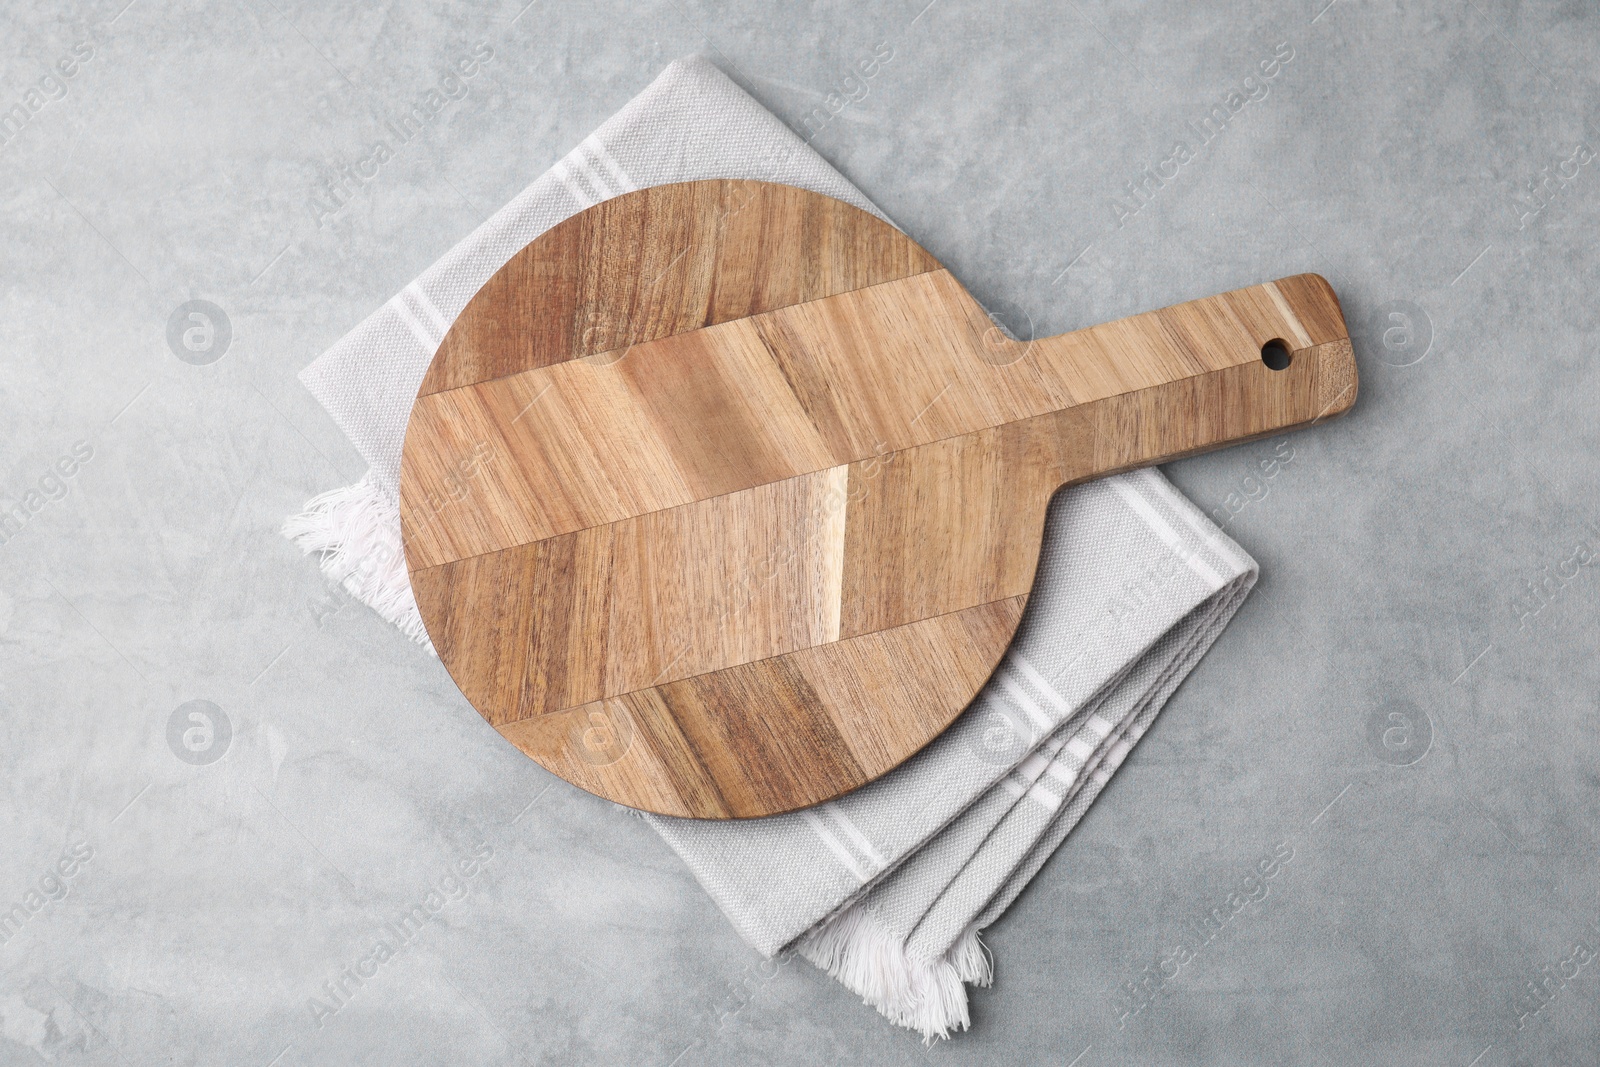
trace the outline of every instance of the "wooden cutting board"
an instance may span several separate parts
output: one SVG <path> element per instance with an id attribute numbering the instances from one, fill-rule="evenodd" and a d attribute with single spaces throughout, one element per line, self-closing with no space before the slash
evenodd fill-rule
<path id="1" fill-rule="evenodd" d="M 465 696 L 505 738 L 557 775 L 605 798 L 658 813 L 711 818 L 771 815 L 826 801 L 886 773 L 935 738 L 977 694 L 1007 648 L 1032 585 L 1048 500 L 1059 487 L 1302 426 L 1347 411 L 1357 396 L 1356 368 L 1336 295 L 1319 275 L 1301 275 L 1030 343 L 1007 338 L 954 278 L 910 238 L 870 214 L 821 195 L 757 181 L 704 181 L 640 190 L 594 206 L 543 234 L 510 260 L 471 300 L 438 348 L 411 415 L 402 459 L 401 518 L 409 574 L 429 636 Z"/>

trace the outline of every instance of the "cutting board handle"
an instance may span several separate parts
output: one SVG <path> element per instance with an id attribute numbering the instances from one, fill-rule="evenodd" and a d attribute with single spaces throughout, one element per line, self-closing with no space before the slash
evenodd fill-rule
<path id="1" fill-rule="evenodd" d="M 1356 402 L 1359 375 L 1339 302 L 1330 284 L 1317 274 L 1302 274 L 1031 342 L 988 336 L 986 342 L 999 362 L 1026 376 L 1043 375 L 1068 385 L 1073 403 L 1059 414 L 1088 429 L 1094 443 L 1060 471 L 1064 485 L 1297 429 L 1341 414 Z"/>

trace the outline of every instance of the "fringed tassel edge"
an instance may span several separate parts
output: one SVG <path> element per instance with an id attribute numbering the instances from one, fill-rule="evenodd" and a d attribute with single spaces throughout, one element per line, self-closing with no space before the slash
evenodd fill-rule
<path id="1" fill-rule="evenodd" d="M 975 928 L 968 927 L 944 955 L 930 961 L 914 957 L 859 904 L 851 905 L 797 943 L 796 951 L 896 1024 L 920 1032 L 926 1044 L 971 1026 L 966 983 L 987 987 L 993 979 L 993 958 Z"/>
<path id="2" fill-rule="evenodd" d="M 321 494 L 308 501 L 301 513 L 286 520 L 281 533 L 308 554 L 320 553 L 320 569 L 355 599 L 368 606 L 430 652 L 434 651 L 417 607 L 409 581 L 402 549 L 397 503 L 372 480 L 370 474 L 357 483 Z"/>
<path id="3" fill-rule="evenodd" d="M 968 926 L 944 956 L 955 969 L 957 974 L 965 983 L 984 988 L 991 986 L 993 982 L 993 956 L 988 947 L 982 942 L 978 928 Z"/>

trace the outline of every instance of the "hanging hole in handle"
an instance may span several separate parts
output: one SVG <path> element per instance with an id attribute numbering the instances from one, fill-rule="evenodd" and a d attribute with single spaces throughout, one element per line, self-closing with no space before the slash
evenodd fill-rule
<path id="1" fill-rule="evenodd" d="M 1285 341 L 1276 338 L 1266 342 L 1261 349 L 1261 359 L 1268 368 L 1275 371 L 1285 370 L 1289 367 L 1291 360 L 1291 352 Z"/>

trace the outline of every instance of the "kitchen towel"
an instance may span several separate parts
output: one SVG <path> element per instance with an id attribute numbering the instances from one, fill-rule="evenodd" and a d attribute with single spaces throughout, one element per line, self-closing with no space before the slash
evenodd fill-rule
<path id="1" fill-rule="evenodd" d="M 967 985 L 989 983 L 993 961 L 978 934 L 1007 908 L 1079 820 L 1177 687 L 1236 611 L 1256 579 L 1256 564 L 1158 473 L 1149 469 L 1080 486 L 1059 494 L 1050 507 L 1035 587 L 1014 642 L 987 687 L 947 731 L 891 774 L 835 801 L 785 816 L 722 822 L 647 816 L 744 938 L 765 956 L 795 950 L 898 1023 L 932 1038 L 969 1025 Z M 283 530 L 308 553 L 318 552 L 324 572 L 424 646 L 429 643 L 405 574 L 397 506 L 400 460 L 407 420 L 424 372 L 450 323 L 484 282 L 515 253 L 548 228 L 599 201 L 642 187 L 705 178 L 759 179 L 800 186 L 882 214 L 799 137 L 703 58 L 676 61 L 619 113 L 303 371 L 302 380 L 371 465 L 362 481 L 315 497 Z"/>

